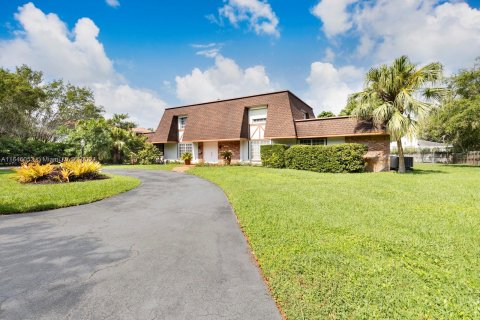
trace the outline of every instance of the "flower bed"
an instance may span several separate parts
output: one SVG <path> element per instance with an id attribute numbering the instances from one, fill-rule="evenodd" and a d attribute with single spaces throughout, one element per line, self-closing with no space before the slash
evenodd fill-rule
<path id="1" fill-rule="evenodd" d="M 37 161 L 22 163 L 20 168 L 15 169 L 15 179 L 22 183 L 66 183 L 76 181 L 85 181 L 103 179 L 109 178 L 101 173 L 101 165 L 99 162 L 89 159 L 82 160 L 78 159 L 73 160 L 68 160 L 64 161 L 58 165 L 50 164 L 41 164 Z"/>

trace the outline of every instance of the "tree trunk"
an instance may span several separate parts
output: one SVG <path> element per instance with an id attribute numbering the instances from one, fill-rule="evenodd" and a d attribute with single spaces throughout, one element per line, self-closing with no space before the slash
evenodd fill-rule
<path id="1" fill-rule="evenodd" d="M 119 164 L 120 162 L 120 151 L 116 149 L 114 149 L 114 154 L 113 161 L 115 164 Z"/>
<path id="2" fill-rule="evenodd" d="M 405 165 L 405 161 L 403 149 L 401 138 L 397 140 L 397 145 L 399 160 L 398 173 L 405 173 L 406 171 Z"/>

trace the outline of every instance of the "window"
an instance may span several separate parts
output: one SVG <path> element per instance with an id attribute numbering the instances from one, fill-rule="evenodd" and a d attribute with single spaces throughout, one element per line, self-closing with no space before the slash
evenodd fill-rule
<path id="1" fill-rule="evenodd" d="M 260 151 L 261 145 L 263 145 L 270 144 L 270 140 L 252 140 L 249 142 L 250 146 L 250 160 L 255 161 L 259 161 L 261 160 Z"/>
<path id="2" fill-rule="evenodd" d="M 267 108 L 265 107 L 256 107 L 254 108 L 249 108 L 248 110 L 249 124 L 254 124 L 265 123 L 267 119 Z"/>
<path id="3" fill-rule="evenodd" d="M 252 123 L 265 123 L 267 119 L 266 120 L 266 116 L 265 118 L 256 118 L 252 119 Z"/>
<path id="4" fill-rule="evenodd" d="M 309 114 L 307 112 L 303 111 L 302 110 L 303 114 L 303 119 L 309 119 Z"/>
<path id="5" fill-rule="evenodd" d="M 185 116 L 183 116 L 178 118 L 178 128 L 181 130 L 185 128 L 187 120 L 187 117 Z"/>
<path id="6" fill-rule="evenodd" d="M 300 139 L 298 143 L 298 144 L 305 145 L 324 145 L 326 144 L 326 140 L 324 139 Z"/>
<path id="7" fill-rule="evenodd" d="M 193 144 L 191 143 L 179 143 L 178 146 L 178 157 L 181 158 L 181 157 L 184 153 L 189 152 L 193 154 Z"/>

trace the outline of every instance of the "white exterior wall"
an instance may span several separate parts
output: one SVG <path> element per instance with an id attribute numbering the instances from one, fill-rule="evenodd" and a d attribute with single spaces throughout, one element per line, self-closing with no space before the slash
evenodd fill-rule
<path id="1" fill-rule="evenodd" d="M 164 145 L 164 156 L 165 160 L 178 160 L 177 145 L 176 143 L 167 143 L 165 144 Z"/>
<path id="2" fill-rule="evenodd" d="M 253 118 L 266 118 L 267 116 L 267 108 L 265 107 L 260 107 L 256 108 L 250 108 L 249 111 L 249 123 L 251 123 Z"/>
<path id="3" fill-rule="evenodd" d="M 196 161 L 197 163 L 199 158 L 198 143 L 194 142 L 193 144 L 192 142 L 193 148 L 192 147 L 193 151 L 192 157 L 193 156 L 192 162 L 196 163 Z"/>
<path id="4" fill-rule="evenodd" d="M 244 140 L 240 141 L 240 161 L 244 162 L 245 161 L 249 161 L 248 156 L 248 149 L 249 145 L 247 140 Z"/>
<path id="5" fill-rule="evenodd" d="M 253 108 L 249 109 L 248 115 L 249 119 L 249 134 L 250 140 L 262 140 L 264 139 L 264 135 L 266 122 L 254 122 L 254 119 L 262 119 L 267 118 L 267 108 L 265 107 L 261 107 L 259 108 Z"/>
<path id="6" fill-rule="evenodd" d="M 413 137 L 402 137 L 401 139 L 403 148 L 418 148 L 419 146 L 418 140 L 416 136 L 411 136 Z M 393 149 L 394 151 L 397 147 L 397 143 L 396 141 L 392 141 L 390 145 L 391 150 Z"/>
<path id="7" fill-rule="evenodd" d="M 345 137 L 336 137 L 332 138 L 327 138 L 327 145 L 333 145 L 345 143 Z"/>

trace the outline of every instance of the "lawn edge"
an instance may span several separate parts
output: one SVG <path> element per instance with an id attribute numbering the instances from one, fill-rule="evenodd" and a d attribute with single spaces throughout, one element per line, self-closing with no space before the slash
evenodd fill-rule
<path id="1" fill-rule="evenodd" d="M 20 211 L 8 213 L 1 213 L 0 211 L 0 217 L 3 216 L 10 216 L 15 215 L 28 214 L 43 213 L 47 211 L 51 211 L 64 208 L 75 207 L 79 206 L 86 205 L 104 200 L 115 197 L 130 191 L 134 190 L 142 185 L 142 181 L 138 178 L 134 177 L 131 177 L 137 179 L 140 183 L 134 187 L 130 189 L 122 191 L 100 199 L 97 199 L 86 202 L 75 204 L 63 206 L 59 206 L 54 208 L 50 208 L 42 210 L 32 211 L 26 210 L 28 211 Z M 108 173 L 108 174 L 117 176 L 122 177 L 130 177 L 132 176 L 127 176 L 115 174 L 112 174 Z M 87 182 L 88 184 L 88 181 L 84 181 L 82 182 L 77 182 L 79 183 L 83 183 Z"/>

